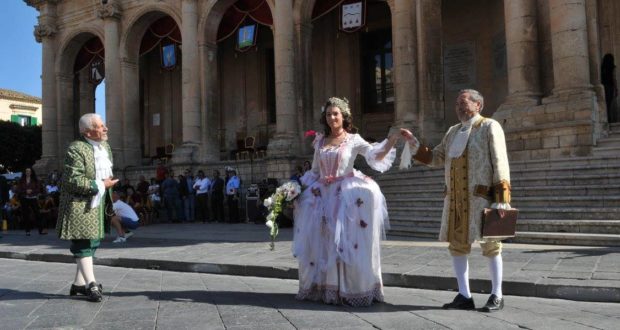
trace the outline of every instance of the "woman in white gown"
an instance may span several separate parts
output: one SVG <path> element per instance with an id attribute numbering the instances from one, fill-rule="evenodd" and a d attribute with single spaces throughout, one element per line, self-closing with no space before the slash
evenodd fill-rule
<path id="1" fill-rule="evenodd" d="M 331 97 L 323 108 L 321 122 L 325 129 L 325 134 L 317 134 L 313 144 L 315 149 L 312 167 L 301 179 L 303 185 L 307 187 L 297 201 L 294 213 L 295 222 L 293 252 L 299 263 L 299 291 L 296 299 L 322 300 L 326 303 L 368 307 L 374 301 L 383 301 L 383 289 L 380 259 L 380 242 L 389 224 L 385 199 L 378 185 L 370 178 L 353 168 L 356 155 L 362 155 L 373 169 L 383 172 L 390 168 L 396 156 L 394 147 L 399 135 L 394 135 L 378 144 L 370 144 L 354 131 L 349 105 L 346 99 Z"/>

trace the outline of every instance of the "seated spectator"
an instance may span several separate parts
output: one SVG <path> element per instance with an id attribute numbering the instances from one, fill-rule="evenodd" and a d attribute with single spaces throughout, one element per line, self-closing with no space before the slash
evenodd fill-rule
<path id="1" fill-rule="evenodd" d="M 45 235 L 47 234 L 47 229 L 52 222 L 57 218 L 57 208 L 54 200 L 52 196 L 48 194 L 41 194 L 38 201 L 39 205 L 39 213 L 41 218 L 40 220 L 42 224 L 42 234 Z"/>
<path id="2" fill-rule="evenodd" d="M 146 206 L 147 210 L 151 215 L 151 220 L 154 215 L 158 220 L 159 216 L 159 210 L 161 206 L 161 202 L 160 187 L 155 178 L 150 179 L 151 184 L 148 189 L 147 192 Z"/>
<path id="3" fill-rule="evenodd" d="M 122 243 L 126 242 L 127 238 L 132 236 L 133 232 L 130 231 L 138 228 L 139 224 L 139 218 L 135 211 L 126 203 L 121 200 L 118 192 L 113 192 L 112 196 L 113 204 L 113 209 L 115 214 L 111 219 L 111 224 L 115 229 L 117 233 L 117 237 L 112 243 Z"/>
<path id="4" fill-rule="evenodd" d="M 134 191 L 132 187 L 128 187 L 127 194 L 125 202 L 133 208 L 134 210 L 145 223 L 148 223 L 145 205 L 143 204 L 141 194 L 135 191 Z"/>

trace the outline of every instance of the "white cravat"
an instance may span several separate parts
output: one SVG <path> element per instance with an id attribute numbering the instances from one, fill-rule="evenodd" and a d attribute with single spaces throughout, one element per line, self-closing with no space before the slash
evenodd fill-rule
<path id="1" fill-rule="evenodd" d="M 466 148 L 473 124 L 481 117 L 478 113 L 476 115 L 467 121 L 466 122 L 462 122 L 462 126 L 456 134 L 450 145 L 448 149 L 448 157 L 453 158 L 457 158 L 461 156 Z"/>
<path id="2" fill-rule="evenodd" d="M 91 204 L 91 209 L 99 206 L 103 197 L 105 194 L 105 186 L 103 182 L 104 179 L 109 178 L 113 176 L 112 169 L 112 163 L 109 158 L 107 150 L 102 146 L 100 142 L 94 141 L 87 138 L 85 139 L 93 146 L 94 150 L 94 154 L 96 174 L 95 182 L 96 182 L 98 189 L 98 194 L 92 197 Z"/>

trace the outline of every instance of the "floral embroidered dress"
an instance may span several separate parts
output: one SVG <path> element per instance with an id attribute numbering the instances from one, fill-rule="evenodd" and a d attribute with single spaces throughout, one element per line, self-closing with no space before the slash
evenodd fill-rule
<path id="1" fill-rule="evenodd" d="M 377 144 L 370 144 L 357 134 L 348 134 L 339 146 L 326 146 L 324 136 L 318 134 L 313 143 L 315 150 L 312 168 L 301 178 L 302 184 L 308 186 L 297 200 L 294 215 L 295 222 L 293 252 L 299 263 L 299 291 L 296 299 L 322 300 L 326 303 L 338 304 L 343 303 L 355 306 L 369 306 L 374 301 L 383 301 L 383 289 L 380 259 L 380 241 L 385 235 L 385 231 L 389 226 L 385 198 L 374 180 L 353 168 L 356 155 L 362 155 L 373 169 L 383 172 L 390 168 L 396 156 L 394 147 L 381 161 L 376 161 L 376 155 L 383 150 L 387 140 Z"/>

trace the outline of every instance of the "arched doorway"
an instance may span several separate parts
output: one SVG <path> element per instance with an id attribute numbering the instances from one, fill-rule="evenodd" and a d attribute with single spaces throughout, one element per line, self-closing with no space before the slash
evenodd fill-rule
<path id="1" fill-rule="evenodd" d="M 363 1 L 361 7 L 352 8 L 352 15 L 356 15 L 354 21 L 350 24 L 343 19 L 343 10 L 348 10 L 348 5 L 355 5 L 358 1 L 317 0 L 313 8 L 312 17 L 312 46 L 313 103 L 317 106 L 322 105 L 329 96 L 345 97 L 350 101 L 355 123 L 360 127 L 360 133 L 368 140 L 379 140 L 383 138 L 394 120 L 394 96 L 391 13 L 387 1 L 371 0 Z M 318 123 L 318 116 L 313 117 Z"/>
<path id="2" fill-rule="evenodd" d="M 142 153 L 143 158 L 170 156 L 175 147 L 182 143 L 182 113 L 181 52 L 182 47 L 180 30 L 176 22 L 169 16 L 163 16 L 150 24 L 141 39 L 139 55 L 139 94 L 140 100 L 139 107 L 141 127 Z"/>
<path id="3" fill-rule="evenodd" d="M 82 114 L 95 112 L 95 90 L 105 77 L 104 59 L 105 53 L 102 41 L 98 36 L 88 32 L 78 34 L 72 38 L 63 49 L 59 64 L 60 72 L 57 77 L 59 104 L 58 120 L 59 124 L 58 128 L 60 147 L 64 148 L 73 140 L 79 136 L 78 119 Z"/>
<path id="4" fill-rule="evenodd" d="M 256 150 L 266 149 L 270 137 L 275 130 L 276 112 L 274 42 L 272 30 L 273 20 L 270 8 L 266 0 L 238 0 L 226 8 L 217 29 L 217 61 L 219 100 L 219 143 L 221 159 L 235 159 L 238 152 L 244 148 L 246 137 L 254 137 L 254 146 Z"/>

